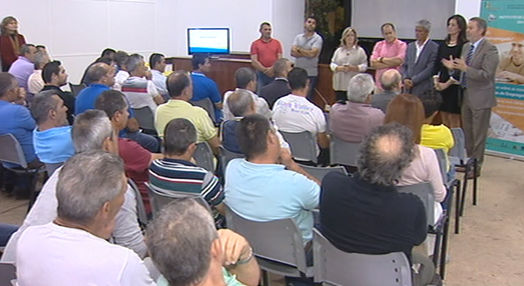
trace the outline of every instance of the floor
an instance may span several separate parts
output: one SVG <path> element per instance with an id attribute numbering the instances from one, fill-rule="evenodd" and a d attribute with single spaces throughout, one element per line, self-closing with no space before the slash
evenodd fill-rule
<path id="1" fill-rule="evenodd" d="M 489 285 L 504 286 L 508 285 L 517 286 L 524 285 L 524 207 L 524 191 L 520 176 L 524 174 L 520 168 L 524 168 L 524 162 L 488 156 L 485 161 L 482 175 L 479 182 L 479 199 L 477 207 L 471 204 L 471 191 L 468 195 L 464 216 L 461 222 L 461 231 L 458 235 L 453 233 L 450 235 L 449 248 L 450 260 L 448 264 L 445 282 L 445 286 L 480 286 Z M 0 222 L 16 224 L 21 224 L 27 209 L 27 201 L 17 200 L 0 195 Z M 278 277 L 273 277 L 275 284 L 283 285 Z"/>

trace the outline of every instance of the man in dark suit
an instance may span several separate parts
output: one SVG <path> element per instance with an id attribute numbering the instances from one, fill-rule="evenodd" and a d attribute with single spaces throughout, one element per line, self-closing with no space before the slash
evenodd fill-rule
<path id="1" fill-rule="evenodd" d="M 444 60 L 444 64 L 449 68 L 453 68 L 462 71 L 461 79 L 462 95 L 463 95 L 461 108 L 462 118 L 468 156 L 478 159 L 478 165 L 477 176 L 479 176 L 483 161 L 488 128 L 490 121 L 492 107 L 496 106 L 495 89 L 495 79 L 496 69 L 499 63 L 499 55 L 496 47 L 488 41 L 485 37 L 487 30 L 487 22 L 481 18 L 475 17 L 470 19 L 466 32 L 469 42 L 463 46 L 462 53 L 462 58 L 458 58 L 451 60 Z M 467 178 L 473 178 L 473 173 L 470 173 Z"/>
<path id="2" fill-rule="evenodd" d="M 275 102 L 280 98 L 291 93 L 291 91 L 288 84 L 287 75 L 290 70 L 293 69 L 293 63 L 285 58 L 281 58 L 275 62 L 273 67 L 276 78 L 273 82 L 265 86 L 261 89 L 260 96 L 268 102 L 270 109 L 272 109 Z"/>
<path id="3" fill-rule="evenodd" d="M 438 49 L 438 44 L 429 39 L 429 33 L 431 28 L 431 24 L 428 20 L 424 19 L 417 22 L 415 30 L 416 41 L 410 43 L 407 48 L 405 60 L 403 67 L 403 75 L 406 92 L 416 95 L 420 95 L 426 91 L 433 89 L 433 82 L 432 77 L 434 73 L 434 65 L 437 57 Z"/>

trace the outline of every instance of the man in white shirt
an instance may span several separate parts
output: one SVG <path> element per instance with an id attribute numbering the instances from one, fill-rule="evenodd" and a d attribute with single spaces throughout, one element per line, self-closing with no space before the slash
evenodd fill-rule
<path id="1" fill-rule="evenodd" d="M 115 228 L 117 214 L 124 203 L 127 186 L 123 162 L 117 155 L 101 150 L 95 150 L 77 154 L 67 161 L 61 170 L 56 189 L 56 197 L 58 202 L 57 215 L 52 222 L 42 225 L 30 227 L 20 237 L 17 255 L 17 277 L 19 286 L 76 285 L 155 285 L 139 256 L 131 250 L 108 242 Z"/>
<path id="2" fill-rule="evenodd" d="M 223 104 L 224 121 L 231 120 L 235 118 L 235 117 L 229 109 L 227 102 L 227 98 L 234 92 L 240 90 L 245 90 L 252 96 L 256 106 L 256 113 L 260 114 L 268 119 L 271 118 L 271 112 L 269 108 L 268 104 L 266 100 L 258 96 L 255 92 L 257 88 L 257 78 L 255 73 L 252 69 L 245 67 L 238 69 L 235 73 L 235 80 L 237 87 L 234 91 L 227 91 L 224 95 L 223 99 L 224 105 Z"/>
<path id="3" fill-rule="evenodd" d="M 329 139 L 326 132 L 326 119 L 322 110 L 306 98 L 308 91 L 309 81 L 307 71 L 302 68 L 295 68 L 288 73 L 288 79 L 291 90 L 291 94 L 283 97 L 276 101 L 273 110 L 273 118 L 280 131 L 292 133 L 298 133 L 306 131 L 311 133 L 314 137 L 316 136 L 319 147 L 325 149 L 329 147 Z"/>
<path id="4" fill-rule="evenodd" d="M 149 64 L 151 71 L 152 77 L 152 81 L 160 95 L 166 100 L 170 98 L 167 90 L 166 83 L 167 78 L 164 74 L 166 66 L 165 58 L 164 54 L 154 53 L 149 57 Z"/>
<path id="5" fill-rule="evenodd" d="M 154 114 L 155 113 L 157 106 L 165 102 L 164 98 L 160 95 L 152 81 L 145 78 L 147 72 L 147 68 L 142 56 L 138 54 L 131 54 L 126 62 L 127 71 L 130 73 L 130 77 L 126 79 L 122 85 L 121 91 L 122 91 L 128 100 L 132 109 L 137 109 L 148 106 Z"/>
<path id="6" fill-rule="evenodd" d="M 77 116 L 71 132 L 74 145 L 77 153 L 100 149 L 111 153 L 118 154 L 118 138 L 117 131 L 113 130 L 111 122 L 105 113 L 99 110 L 89 110 Z M 30 227 L 44 225 L 53 221 L 57 215 L 57 199 L 56 192 L 58 179 L 61 174 L 61 170 L 59 167 L 45 183 L 35 203 L 26 217 L 21 227 L 10 239 L 7 245 L 1 260 L 15 263 L 19 240 L 25 231 Z M 129 248 L 135 252 L 141 257 L 145 257 L 147 251 L 141 230 L 137 220 L 137 209 L 135 193 L 129 186 L 128 188 L 123 205 L 116 217 L 115 226 L 111 238 L 114 243 Z"/>
<path id="7" fill-rule="evenodd" d="M 31 98 L 28 98 L 29 102 L 33 95 L 34 95 L 41 91 L 45 85 L 42 76 L 42 71 L 44 67 L 49 61 L 49 56 L 44 52 L 38 52 L 35 54 L 34 61 L 35 69 L 33 73 L 29 76 L 28 81 L 28 89 Z"/>

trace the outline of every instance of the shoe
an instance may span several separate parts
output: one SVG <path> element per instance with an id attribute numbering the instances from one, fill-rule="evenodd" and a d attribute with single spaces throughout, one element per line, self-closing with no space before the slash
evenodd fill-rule
<path id="1" fill-rule="evenodd" d="M 475 175 L 472 169 L 469 173 L 468 173 L 466 178 L 469 180 L 474 179 L 475 177 Z M 480 177 L 480 170 L 481 169 L 477 170 L 476 175 L 476 177 Z"/>
<path id="2" fill-rule="evenodd" d="M 461 166 L 459 166 L 455 168 L 456 172 L 460 172 L 464 173 L 466 170 L 466 168 Z"/>

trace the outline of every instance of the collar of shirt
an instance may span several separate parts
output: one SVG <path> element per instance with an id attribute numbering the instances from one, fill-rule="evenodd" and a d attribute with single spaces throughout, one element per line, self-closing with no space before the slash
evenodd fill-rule
<path id="1" fill-rule="evenodd" d="M 418 49 L 422 50 L 429 40 L 430 38 L 428 37 L 424 42 L 422 45 L 419 45 L 417 40 L 416 39 L 415 44 L 417 48 Z"/>
<path id="2" fill-rule="evenodd" d="M 109 89 L 109 87 L 103 84 L 93 83 L 88 85 L 90 86 L 89 87 L 103 88 L 108 89 Z"/>
<path id="3" fill-rule="evenodd" d="M 191 162 L 186 160 L 170 158 L 163 158 L 162 160 L 166 162 L 175 163 L 184 164 L 182 165 L 191 166 L 198 166 Z"/>
<path id="4" fill-rule="evenodd" d="M 271 37 L 267 40 L 266 40 L 262 37 L 261 36 L 259 40 L 263 43 L 269 43 L 274 39 Z"/>
<path id="5" fill-rule="evenodd" d="M 17 59 L 19 59 L 26 62 L 33 64 L 29 59 L 23 56 L 19 56 L 19 58 Z"/>
<path id="6" fill-rule="evenodd" d="M 195 71 L 191 72 L 191 75 L 199 76 L 204 77 L 206 77 L 206 75 L 202 73 L 198 72 L 193 72 Z"/>
<path id="7" fill-rule="evenodd" d="M 153 69 L 151 70 L 152 74 L 161 75 L 163 75 L 163 73 L 157 70 Z"/>
<path id="8" fill-rule="evenodd" d="M 288 79 L 284 77 L 276 77 L 275 80 L 282 80 L 288 82 Z"/>
<path id="9" fill-rule="evenodd" d="M 258 95 L 251 91 L 246 89 L 237 88 L 236 87 L 235 92 L 241 90 L 247 91 L 249 93 L 253 96 L 256 96 L 258 99 Z"/>
<path id="10" fill-rule="evenodd" d="M 483 37 L 474 43 L 472 43 L 473 48 L 473 52 L 474 54 L 476 50 L 480 44 L 485 38 L 486 37 Z"/>
<path id="11" fill-rule="evenodd" d="M 170 99 L 167 104 L 167 105 L 172 106 L 187 106 L 194 107 L 190 103 L 184 100 L 176 99 Z"/>
<path id="12" fill-rule="evenodd" d="M 318 34 L 315 32 L 309 37 L 308 38 L 306 34 L 308 33 L 303 33 L 302 36 L 303 37 L 309 40 L 310 39 L 311 39 L 317 36 Z"/>

